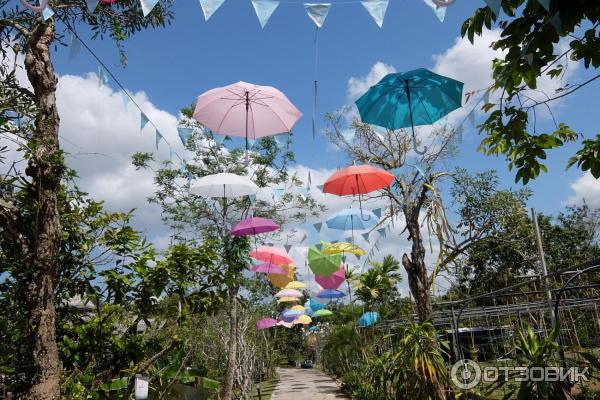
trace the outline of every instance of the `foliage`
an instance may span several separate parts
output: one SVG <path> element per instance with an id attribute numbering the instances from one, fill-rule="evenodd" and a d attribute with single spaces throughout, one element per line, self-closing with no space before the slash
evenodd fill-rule
<path id="1" fill-rule="evenodd" d="M 369 310 L 375 307 L 380 308 L 393 302 L 397 301 L 400 295 L 396 285 L 402 281 L 402 277 L 400 273 L 400 262 L 390 255 L 384 257 L 382 262 L 371 261 L 371 268 L 361 274 L 357 275 L 354 279 L 355 293 L 356 299 L 364 303 Z"/>
<path id="2" fill-rule="evenodd" d="M 547 156 L 547 151 L 578 139 L 580 135 L 563 123 L 558 123 L 553 132 L 539 133 L 536 128 L 536 112 L 540 107 L 550 109 L 551 102 L 569 95 L 597 79 L 600 74 L 580 83 L 563 82 L 568 61 L 582 62 L 586 69 L 597 69 L 600 64 L 600 39 L 598 31 L 600 20 L 600 6 L 593 0 L 566 1 L 556 0 L 542 2 L 535 0 L 501 0 L 500 9 L 505 13 L 506 18 L 496 15 L 489 6 L 477 9 L 463 24 L 461 34 L 473 42 L 476 35 L 481 35 L 484 28 L 490 29 L 495 22 L 501 28 L 501 39 L 493 43 L 493 49 L 505 51 L 504 56 L 493 63 L 493 91 L 501 92 L 500 98 L 493 103 L 484 104 L 482 109 L 490 114 L 480 128 L 488 135 L 481 142 L 479 149 L 489 155 L 503 155 L 507 157 L 510 169 L 516 168 L 515 180 L 525 184 L 547 169 L 543 162 Z M 584 171 L 589 170 L 596 179 L 600 177 L 598 150 L 600 136 L 581 142 L 581 148 L 568 162 L 568 167 L 576 164 Z M 538 80 L 548 78 L 560 85 L 556 93 L 546 93 L 541 97 L 536 95 Z M 559 44 L 566 44 L 566 50 Z"/>

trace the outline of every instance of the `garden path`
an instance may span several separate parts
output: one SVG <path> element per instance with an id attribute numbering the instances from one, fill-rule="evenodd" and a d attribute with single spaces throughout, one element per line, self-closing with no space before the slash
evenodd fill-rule
<path id="1" fill-rule="evenodd" d="M 275 390 L 272 394 L 271 400 L 319 400 L 350 399 L 340 391 L 334 380 L 325 374 L 314 369 L 284 368 L 278 368 L 277 372 L 279 375 L 279 381 Z"/>

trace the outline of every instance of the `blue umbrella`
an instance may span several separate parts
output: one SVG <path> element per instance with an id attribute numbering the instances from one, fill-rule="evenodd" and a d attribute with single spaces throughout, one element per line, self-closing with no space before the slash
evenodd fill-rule
<path id="1" fill-rule="evenodd" d="M 305 304 L 305 308 L 308 307 L 314 312 L 325 308 L 325 305 L 322 304 L 313 299 L 309 299 Z"/>
<path id="2" fill-rule="evenodd" d="M 380 316 L 381 315 L 377 312 L 366 312 L 360 317 L 358 321 L 358 325 L 361 327 L 369 327 L 375 325 L 375 323 L 379 320 Z"/>
<path id="3" fill-rule="evenodd" d="M 282 319 L 286 322 L 290 322 L 292 321 L 297 317 L 303 314 L 302 313 L 302 312 L 294 310 L 289 309 L 285 309 L 281 314 Z"/>
<path id="4" fill-rule="evenodd" d="M 361 210 L 350 208 L 349 209 L 345 209 L 333 215 L 326 220 L 327 227 L 331 229 L 342 230 L 362 230 L 371 228 L 379 222 L 379 218 L 371 211 L 363 210 L 361 216 Z"/>
<path id="5" fill-rule="evenodd" d="M 454 110 L 461 107 L 463 83 L 453 79 L 436 74 L 424 68 L 420 68 L 403 73 L 394 73 L 386 75 L 382 80 L 372 87 L 356 101 L 362 122 L 380 126 L 393 130 L 410 127 L 412 128 L 413 142 L 415 151 L 419 154 L 423 154 L 428 150 L 419 151 L 417 147 L 414 126 L 425 125 L 431 125 Z"/>
<path id="6" fill-rule="evenodd" d="M 325 289 L 320 292 L 316 297 L 328 299 L 333 299 L 340 298 L 345 296 L 345 293 L 342 292 L 336 289 Z"/>

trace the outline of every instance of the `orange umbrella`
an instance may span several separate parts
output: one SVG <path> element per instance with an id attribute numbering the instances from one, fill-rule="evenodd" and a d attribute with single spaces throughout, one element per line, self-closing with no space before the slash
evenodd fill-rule
<path id="1" fill-rule="evenodd" d="M 350 195 L 357 195 L 369 193 L 390 186 L 394 179 L 394 175 L 385 170 L 364 164 L 366 165 L 351 166 L 337 171 L 328 178 L 323 187 L 323 192 L 334 194 L 339 196 Z"/>
<path id="2" fill-rule="evenodd" d="M 258 260 L 273 263 L 279 265 L 284 265 L 293 264 L 293 260 L 287 253 L 284 249 L 268 246 L 259 246 L 256 250 L 251 252 L 250 256 Z"/>

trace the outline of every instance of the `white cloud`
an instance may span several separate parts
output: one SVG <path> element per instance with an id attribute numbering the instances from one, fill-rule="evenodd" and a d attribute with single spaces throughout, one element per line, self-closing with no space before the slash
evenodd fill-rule
<path id="1" fill-rule="evenodd" d="M 573 191 L 575 193 L 568 198 L 566 203 L 572 205 L 581 204 L 585 201 L 591 208 L 600 208 L 600 180 L 594 178 L 590 172 L 586 172 L 569 185 Z"/>
<path id="2" fill-rule="evenodd" d="M 348 103 L 352 103 L 356 100 L 372 86 L 376 84 L 380 80 L 387 74 L 396 72 L 395 67 L 381 62 L 377 62 L 372 67 L 368 74 L 362 77 L 352 77 L 348 80 L 347 91 L 347 99 Z"/>

